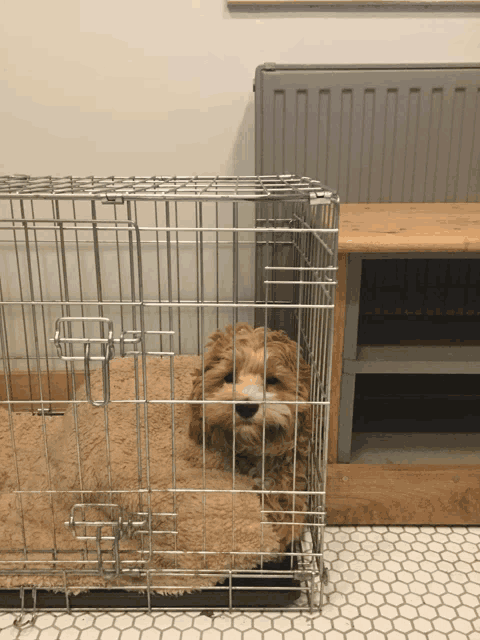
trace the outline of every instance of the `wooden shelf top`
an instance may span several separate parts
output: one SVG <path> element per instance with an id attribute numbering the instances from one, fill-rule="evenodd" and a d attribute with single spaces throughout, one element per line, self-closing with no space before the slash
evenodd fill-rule
<path id="1" fill-rule="evenodd" d="M 339 252 L 351 253 L 355 252 L 370 253 L 385 252 L 389 253 L 400 252 L 422 252 L 435 251 L 472 252 L 480 250 L 480 203 L 368 203 L 360 204 L 340 203 Z"/>

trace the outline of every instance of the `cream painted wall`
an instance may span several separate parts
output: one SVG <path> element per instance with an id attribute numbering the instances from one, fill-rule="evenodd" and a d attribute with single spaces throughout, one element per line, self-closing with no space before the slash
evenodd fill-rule
<path id="1" fill-rule="evenodd" d="M 44 0 L 40 2 L 3 1 L 0 31 L 0 136 L 1 142 L 0 173 L 128 175 L 163 174 L 248 174 L 254 171 L 254 119 L 252 84 L 256 66 L 266 61 L 290 63 L 480 62 L 480 18 L 478 13 L 415 11 L 391 12 L 247 11 L 230 11 L 225 0 L 140 0 L 136 3 L 119 0 Z"/>

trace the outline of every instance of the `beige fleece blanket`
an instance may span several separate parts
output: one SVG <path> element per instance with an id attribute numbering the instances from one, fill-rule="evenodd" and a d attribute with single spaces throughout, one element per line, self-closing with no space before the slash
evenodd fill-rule
<path id="1" fill-rule="evenodd" d="M 31 414 L 0 411 L 0 588 L 31 586 L 63 589 L 66 585 L 73 594 L 91 587 L 114 588 L 129 586 L 144 590 L 147 583 L 146 570 L 152 590 L 164 594 L 180 594 L 212 586 L 226 578 L 230 569 L 250 569 L 260 564 L 261 552 L 273 553 L 264 557 L 264 561 L 274 560 L 284 549 L 278 525 L 268 521 L 268 514 L 262 516 L 260 497 L 255 493 L 208 492 L 204 489 L 232 490 L 232 473 L 224 470 L 222 461 L 209 451 L 204 452 L 188 438 L 189 405 L 180 403 L 175 405 L 175 427 L 172 431 L 172 404 L 148 404 L 148 434 L 145 428 L 144 403 L 113 402 L 143 398 L 141 359 L 138 374 L 140 385 L 136 396 L 134 358 L 117 358 L 110 363 L 110 387 L 111 401 L 106 409 L 86 403 L 76 405 L 77 421 L 71 404 L 63 417 L 42 418 Z M 147 363 L 147 399 L 152 400 L 171 399 L 170 358 L 148 358 Z M 196 356 L 174 356 L 174 399 L 189 399 L 193 371 L 200 361 Z M 103 397 L 102 373 L 98 370 L 91 374 L 92 397 L 96 400 Z M 255 487 L 249 477 L 236 475 L 234 488 L 252 491 Z M 83 384 L 77 391 L 77 399 L 85 399 Z M 107 522 L 119 522 L 120 516 L 125 526 L 115 528 Z M 102 493 L 81 494 L 81 488 Z M 85 509 L 72 507 L 81 503 L 89 503 Z M 16 571 L 9 575 L 1 574 L 5 570 Z M 33 576 L 32 567 L 42 572 Z M 39 493 L 12 493 L 19 490 Z M 66 522 L 74 523 L 73 528 L 64 526 Z M 110 574 L 99 575 L 100 568 Z M 137 432 L 137 412 L 140 427 Z"/>

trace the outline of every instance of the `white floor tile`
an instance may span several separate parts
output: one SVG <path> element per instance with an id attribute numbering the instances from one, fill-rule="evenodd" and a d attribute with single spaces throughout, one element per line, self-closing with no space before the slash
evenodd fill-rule
<path id="1" fill-rule="evenodd" d="M 322 612 L 313 614 L 291 610 L 283 612 L 217 612 L 211 617 L 194 612 L 154 612 L 150 615 L 142 612 L 54 613 L 40 613 L 34 625 L 20 630 L 13 625 L 17 615 L 0 612 L 0 640 L 96 640 L 158 640 L 159 631 L 168 630 L 168 640 L 242 640 L 248 633 L 248 640 L 312 640 L 321 632 L 324 640 L 420 640 L 427 638 L 433 640 L 480 640 L 480 566 L 477 561 L 480 544 L 480 529 L 475 527 L 408 527 L 392 526 L 327 527 L 325 533 L 325 558 L 329 571 L 329 583 L 325 588 L 325 602 Z M 32 615 L 26 614 L 22 621 L 30 619 Z"/>

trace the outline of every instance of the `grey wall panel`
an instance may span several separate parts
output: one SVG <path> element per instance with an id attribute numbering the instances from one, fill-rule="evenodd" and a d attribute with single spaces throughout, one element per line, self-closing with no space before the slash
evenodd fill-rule
<path id="1" fill-rule="evenodd" d="M 266 64 L 257 68 L 255 83 L 256 99 L 256 174 L 293 173 L 318 179 L 337 191 L 342 202 L 479 202 L 480 180 L 480 65 L 378 66 L 303 66 Z"/>

